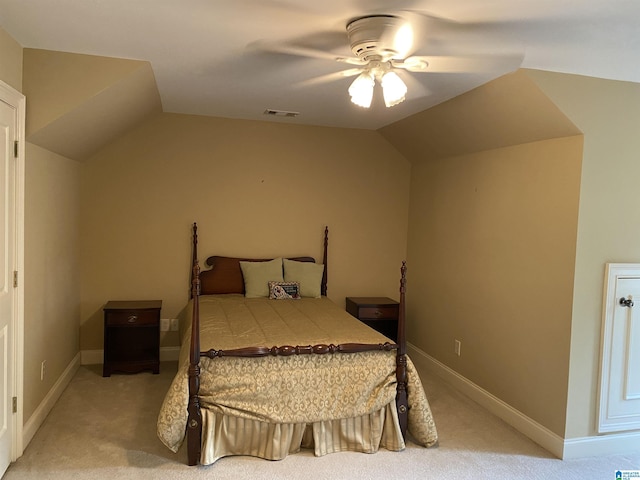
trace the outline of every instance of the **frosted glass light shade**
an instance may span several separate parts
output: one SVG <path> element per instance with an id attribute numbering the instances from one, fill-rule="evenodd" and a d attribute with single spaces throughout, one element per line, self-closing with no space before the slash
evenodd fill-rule
<path id="1" fill-rule="evenodd" d="M 385 73 L 381 80 L 381 84 L 383 89 L 383 95 L 386 107 L 390 107 L 398 104 L 405 100 L 405 95 L 407 91 L 407 88 L 405 84 L 395 72 L 390 71 L 390 72 Z"/>
<path id="2" fill-rule="evenodd" d="M 367 72 L 362 72 L 352 83 L 348 90 L 352 102 L 357 105 L 364 108 L 369 108 L 372 102 L 374 86 L 375 84 L 373 76 Z"/>

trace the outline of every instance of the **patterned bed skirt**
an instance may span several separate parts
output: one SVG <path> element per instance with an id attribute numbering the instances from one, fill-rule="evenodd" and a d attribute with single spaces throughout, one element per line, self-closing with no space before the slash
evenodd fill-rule
<path id="1" fill-rule="evenodd" d="M 405 446 L 399 425 L 395 400 L 376 412 L 352 418 L 306 423 L 271 423 L 226 415 L 202 408 L 203 425 L 202 448 L 200 463 L 204 465 L 212 464 L 222 457 L 236 455 L 254 456 L 270 460 L 281 460 L 289 454 L 298 452 L 302 448 L 313 449 L 316 456 L 343 451 L 353 451 L 367 453 L 375 453 L 381 447 L 393 451 L 403 450 Z"/>

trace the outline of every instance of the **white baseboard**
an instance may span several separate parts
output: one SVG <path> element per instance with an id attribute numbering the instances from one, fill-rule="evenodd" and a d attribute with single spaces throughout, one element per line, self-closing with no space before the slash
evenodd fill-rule
<path id="1" fill-rule="evenodd" d="M 104 356 L 104 352 L 101 348 L 100 350 L 81 350 L 81 365 L 86 365 L 103 364 Z M 173 346 L 169 347 L 160 347 L 160 361 L 177 361 L 179 357 L 180 347 L 178 346 Z"/>
<path id="2" fill-rule="evenodd" d="M 640 451 L 640 431 L 609 434 L 569 439 L 564 439 L 528 417 L 456 372 L 408 342 L 407 350 L 416 368 L 419 372 L 432 372 L 520 432 L 534 441 L 554 455 L 564 460 L 576 458 L 618 454 L 625 454 Z"/>
<path id="3" fill-rule="evenodd" d="M 171 347 L 160 347 L 160 361 L 178 361 L 179 358 L 180 348 L 179 346 L 175 346 Z"/>
<path id="4" fill-rule="evenodd" d="M 103 364 L 103 350 L 81 350 L 81 365 L 86 365 Z"/>
<path id="5" fill-rule="evenodd" d="M 575 458 L 617 454 L 623 454 L 636 453 L 640 451 L 640 431 L 609 434 L 595 436 L 570 439 L 564 440 L 564 450 L 563 459 L 570 459 Z"/>
<path id="6" fill-rule="evenodd" d="M 407 349 L 410 357 L 417 369 L 432 372 L 498 417 L 547 450 L 558 458 L 563 458 L 564 439 L 520 412 L 501 400 L 411 344 L 407 342 Z"/>
<path id="7" fill-rule="evenodd" d="M 79 352 L 73 359 L 36 409 L 24 425 L 22 432 L 23 450 L 26 448 L 63 392 L 66 388 L 77 371 L 80 365 L 81 356 Z"/>

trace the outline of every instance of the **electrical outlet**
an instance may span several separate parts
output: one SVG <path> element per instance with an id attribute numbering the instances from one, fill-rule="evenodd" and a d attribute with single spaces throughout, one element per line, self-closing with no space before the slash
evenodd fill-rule
<path id="1" fill-rule="evenodd" d="M 179 319 L 175 318 L 171 318 L 173 319 L 170 319 L 170 331 L 178 331 L 179 329 Z"/>
<path id="2" fill-rule="evenodd" d="M 166 318 L 161 318 L 160 323 L 160 330 L 163 331 L 169 331 L 170 329 L 170 319 Z"/>
<path id="3" fill-rule="evenodd" d="M 460 356 L 461 354 L 461 341 L 460 341 L 456 339 L 454 341 L 454 351 L 457 356 Z"/>
<path id="4" fill-rule="evenodd" d="M 41 381 L 43 381 L 45 376 L 46 362 L 46 360 L 43 360 L 41 364 Z"/>

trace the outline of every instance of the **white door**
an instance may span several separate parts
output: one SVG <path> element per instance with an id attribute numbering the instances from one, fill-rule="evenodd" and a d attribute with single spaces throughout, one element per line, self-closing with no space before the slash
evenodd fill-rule
<path id="1" fill-rule="evenodd" d="M 640 429 L 640 264 L 607 264 L 607 283 L 606 304 L 603 323 L 600 400 L 598 427 L 599 433 Z"/>
<path id="2" fill-rule="evenodd" d="M 0 98 L 0 476 L 4 473 L 12 459 L 12 452 L 14 437 L 14 416 L 12 398 L 14 394 L 14 327 L 15 311 L 14 272 L 16 268 L 15 201 L 16 193 L 17 135 L 18 113 L 17 108 Z"/>

